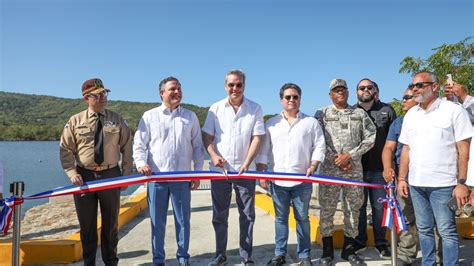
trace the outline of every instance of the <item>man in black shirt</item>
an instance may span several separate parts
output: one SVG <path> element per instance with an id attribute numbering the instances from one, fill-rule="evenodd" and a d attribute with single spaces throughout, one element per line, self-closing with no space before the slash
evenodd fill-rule
<path id="1" fill-rule="evenodd" d="M 389 105 L 380 101 L 378 97 L 378 88 L 377 84 L 369 79 L 365 78 L 358 82 L 357 89 L 358 107 L 365 110 L 376 126 L 376 137 L 374 147 L 362 156 L 363 176 L 365 182 L 385 185 L 386 183 L 383 177 L 383 166 L 381 156 L 390 125 L 396 118 L 396 114 L 393 108 Z M 364 250 L 367 245 L 368 236 L 367 235 L 367 201 L 370 200 L 372 211 L 372 223 L 374 234 L 374 240 L 376 248 L 380 254 L 381 258 L 390 259 L 391 254 L 387 246 L 387 240 L 385 239 L 386 229 L 382 227 L 383 207 L 383 203 L 378 202 L 378 198 L 384 198 L 387 192 L 382 188 L 364 188 L 364 203 L 360 210 L 359 224 L 358 228 L 359 234 L 356 239 L 356 250 L 360 252 Z"/>

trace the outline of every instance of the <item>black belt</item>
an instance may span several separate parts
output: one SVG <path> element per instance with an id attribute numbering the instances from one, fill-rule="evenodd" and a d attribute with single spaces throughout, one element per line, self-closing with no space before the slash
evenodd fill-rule
<path id="1" fill-rule="evenodd" d="M 78 165 L 77 167 L 87 170 L 94 171 L 94 172 L 98 172 L 108 170 L 119 166 L 116 164 L 114 165 L 108 165 L 92 166 L 88 167 L 86 166 L 82 166 Z"/>

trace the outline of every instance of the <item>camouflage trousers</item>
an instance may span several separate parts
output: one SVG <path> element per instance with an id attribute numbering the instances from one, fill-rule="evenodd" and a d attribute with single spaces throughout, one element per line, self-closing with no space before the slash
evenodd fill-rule
<path id="1" fill-rule="evenodd" d="M 320 230 L 323 237 L 327 237 L 332 236 L 334 229 L 334 217 L 340 196 L 340 192 L 342 189 L 342 196 L 344 219 L 344 234 L 349 237 L 355 238 L 358 234 L 359 212 L 364 200 L 363 187 L 353 186 L 325 185 L 319 184 L 319 191 L 320 215 Z"/>

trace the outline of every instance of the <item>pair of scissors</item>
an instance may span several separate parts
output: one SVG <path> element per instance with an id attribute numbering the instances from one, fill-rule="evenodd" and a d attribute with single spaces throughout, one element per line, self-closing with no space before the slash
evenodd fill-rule
<path id="1" fill-rule="evenodd" d="M 224 163 L 222 166 L 222 171 L 224 175 L 226 178 L 226 180 L 229 180 L 228 173 L 226 169 Z"/>

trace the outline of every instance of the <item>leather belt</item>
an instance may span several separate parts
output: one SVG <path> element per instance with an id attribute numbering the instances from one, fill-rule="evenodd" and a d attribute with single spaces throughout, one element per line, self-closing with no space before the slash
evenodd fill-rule
<path id="1" fill-rule="evenodd" d="M 83 166 L 77 165 L 80 167 L 87 170 L 98 172 L 110 169 L 119 166 L 116 164 L 112 165 L 106 165 L 90 166 Z"/>

